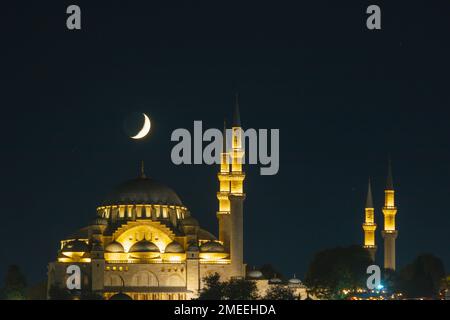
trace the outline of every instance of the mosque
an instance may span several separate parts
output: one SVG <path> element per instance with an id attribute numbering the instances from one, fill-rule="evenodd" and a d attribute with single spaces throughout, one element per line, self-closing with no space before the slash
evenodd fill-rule
<path id="1" fill-rule="evenodd" d="M 71 265 L 79 265 L 81 272 L 81 288 L 101 295 L 106 299 L 163 300 L 182 300 L 195 298 L 202 286 L 202 278 L 217 272 L 224 281 L 233 277 L 251 279 L 257 282 L 262 291 L 266 290 L 269 284 L 280 284 L 276 281 L 261 280 L 261 273 L 257 271 L 246 273 L 243 251 L 243 206 L 245 198 L 244 187 L 245 174 L 242 165 L 244 154 L 242 146 L 242 133 L 238 101 L 236 101 L 233 115 L 231 149 L 223 149 L 218 175 L 219 189 L 217 196 L 219 207 L 217 214 L 219 231 L 217 239 L 213 234 L 202 228 L 174 190 L 164 184 L 146 176 L 143 164 L 139 176 L 121 184 L 113 190 L 97 208 L 97 216 L 91 224 L 61 241 L 56 261 L 48 264 L 48 293 L 52 287 L 65 288 L 68 276 L 67 267 Z M 299 280 L 294 278 L 288 284 L 298 291 L 304 288 Z"/>

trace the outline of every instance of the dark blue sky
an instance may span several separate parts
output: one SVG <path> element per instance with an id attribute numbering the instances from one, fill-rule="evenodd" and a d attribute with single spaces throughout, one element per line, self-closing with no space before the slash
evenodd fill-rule
<path id="1" fill-rule="evenodd" d="M 55 258 L 59 240 L 93 219 L 96 206 L 113 186 L 138 174 L 139 160 L 145 159 L 148 175 L 163 181 L 174 188 L 202 225 L 216 233 L 217 187 L 216 166 L 174 166 L 170 160 L 170 134 L 176 128 L 192 128 L 194 120 L 203 120 L 205 127 L 221 127 L 224 116 L 231 118 L 233 94 L 238 88 L 241 98 L 241 119 L 246 128 L 280 128 L 280 170 L 277 176 L 259 176 L 259 166 L 247 166 L 245 214 L 245 257 L 249 264 L 271 263 L 289 276 L 295 273 L 302 278 L 314 253 L 328 247 L 361 243 L 364 208 L 368 176 L 372 177 L 378 232 L 382 226 L 381 210 L 388 152 L 392 156 L 395 187 L 397 191 L 399 237 L 397 241 L 398 265 L 407 265 L 418 253 L 431 252 L 442 258 L 448 269 L 450 262 L 448 247 L 450 220 L 448 201 L 450 194 L 450 98 L 449 91 L 450 57 L 448 1 L 396 1 L 396 5 L 377 2 L 382 7 L 382 31 L 370 32 L 365 27 L 365 8 L 373 2 L 311 1 L 293 4 L 273 2 L 249 4 L 190 1 L 183 4 L 128 1 L 85 1 L 29 4 L 22 1 L 2 8 L 2 66 L 0 104 L 2 108 L 1 200 L 2 204 L 0 277 L 11 262 L 19 264 L 32 282 L 44 279 L 47 263 Z M 144 141 L 133 142 L 123 133 L 123 120 L 133 111 L 146 111 L 153 119 L 152 135 Z M 74 32 L 65 28 L 65 7 L 74 2 L 82 8 L 82 30 Z M 378 261 L 382 263 L 382 238 L 377 231 Z"/>

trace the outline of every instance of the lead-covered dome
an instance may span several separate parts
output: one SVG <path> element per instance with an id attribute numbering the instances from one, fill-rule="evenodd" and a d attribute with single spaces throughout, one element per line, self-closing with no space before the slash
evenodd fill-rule
<path id="1" fill-rule="evenodd" d="M 166 205 L 183 206 L 182 202 L 178 195 L 170 188 L 162 183 L 150 178 L 146 178 L 144 175 L 136 179 L 129 180 L 117 186 L 106 198 L 103 205 L 132 204 L 157 204 Z"/>
<path id="2" fill-rule="evenodd" d="M 262 272 L 258 270 L 253 270 L 248 273 L 248 277 L 256 279 L 258 278 L 262 278 L 263 276 Z"/>
<path id="3" fill-rule="evenodd" d="M 61 251 L 64 252 L 85 252 L 89 251 L 89 248 L 86 242 L 81 240 L 74 240 L 67 242 L 64 246 Z"/>
<path id="4" fill-rule="evenodd" d="M 142 240 L 137 242 L 134 245 L 133 244 L 129 250 L 130 253 L 141 252 L 160 252 L 159 247 L 152 242 L 151 242 L 147 240 Z"/>
<path id="5" fill-rule="evenodd" d="M 165 249 L 165 253 L 184 253 L 184 249 L 181 245 L 181 244 L 175 241 L 173 241 L 167 245 Z"/>
<path id="6" fill-rule="evenodd" d="M 200 250 L 201 252 L 216 253 L 221 253 L 225 251 L 225 250 L 222 244 L 218 242 L 214 241 L 208 241 L 200 246 Z"/>
<path id="7" fill-rule="evenodd" d="M 105 251 L 111 253 L 122 253 L 124 252 L 124 248 L 121 243 L 117 242 L 118 241 L 114 241 L 110 243 L 105 247 Z"/>

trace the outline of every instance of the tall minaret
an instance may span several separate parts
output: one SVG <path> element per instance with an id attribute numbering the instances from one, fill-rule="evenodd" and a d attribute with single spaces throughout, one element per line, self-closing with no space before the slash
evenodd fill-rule
<path id="1" fill-rule="evenodd" d="M 368 190 L 365 209 L 365 220 L 362 226 L 364 233 L 364 243 L 363 247 L 367 249 L 371 257 L 372 261 L 375 261 L 375 256 L 377 248 L 375 238 L 375 232 L 377 225 L 375 224 L 373 200 L 372 196 L 370 179 L 369 178 L 368 186 Z"/>
<path id="2" fill-rule="evenodd" d="M 391 162 L 389 158 L 388 173 L 385 192 L 385 204 L 382 210 L 384 217 L 384 230 L 382 231 L 382 235 L 384 239 L 384 269 L 390 269 L 395 271 L 396 267 L 396 260 L 395 243 L 398 233 L 396 229 L 395 218 L 397 212 L 397 208 L 395 205 L 395 193 L 393 185 Z"/>
<path id="3" fill-rule="evenodd" d="M 243 131 L 241 125 L 239 108 L 238 95 L 236 94 L 235 108 L 233 113 L 232 134 L 232 139 L 230 156 L 231 158 L 230 192 L 229 196 L 230 204 L 231 228 L 230 254 L 231 264 L 231 277 L 245 277 L 245 269 L 243 259 L 243 203 L 245 199 L 245 195 L 243 191 L 243 183 L 245 176 L 242 167 L 244 156 L 244 151 L 242 147 Z"/>
<path id="4" fill-rule="evenodd" d="M 229 197 L 230 193 L 231 179 L 230 167 L 229 152 L 227 151 L 226 132 L 226 123 L 224 120 L 223 143 L 223 150 L 221 154 L 221 158 L 220 171 L 218 174 L 219 186 L 219 193 L 218 191 L 217 196 L 219 203 L 219 210 L 217 213 L 218 222 L 219 226 L 219 241 L 223 242 L 224 247 L 228 252 L 230 249 L 231 225 L 230 212 L 230 202 Z"/>

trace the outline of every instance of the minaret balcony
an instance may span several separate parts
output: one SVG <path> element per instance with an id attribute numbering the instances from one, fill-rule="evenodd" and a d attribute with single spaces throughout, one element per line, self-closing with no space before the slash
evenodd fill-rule
<path id="1" fill-rule="evenodd" d="M 230 175 L 229 171 L 228 173 L 219 172 L 217 176 L 218 176 L 218 180 L 221 181 L 228 181 L 230 176 Z"/>
<path id="2" fill-rule="evenodd" d="M 243 181 L 245 178 L 245 174 L 241 171 L 239 172 L 232 172 L 232 173 L 229 177 L 230 181 Z"/>

